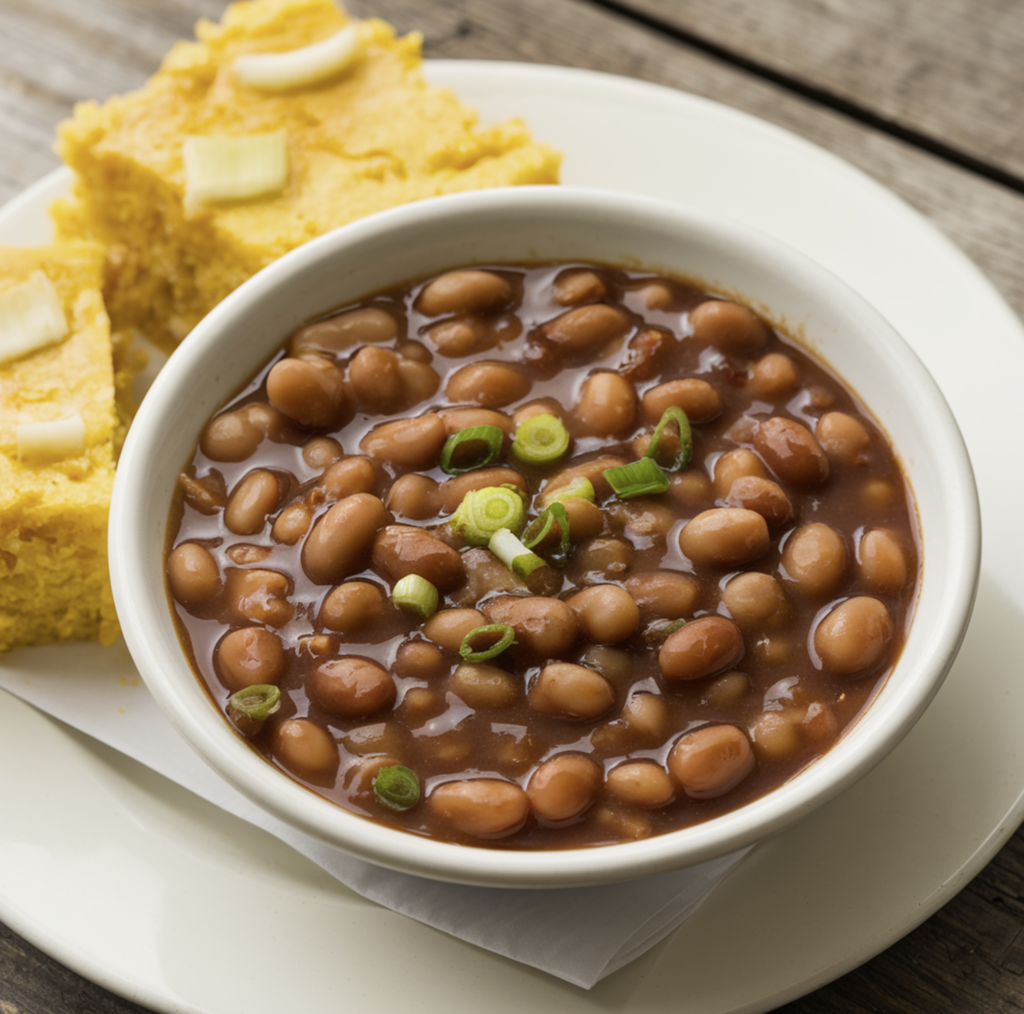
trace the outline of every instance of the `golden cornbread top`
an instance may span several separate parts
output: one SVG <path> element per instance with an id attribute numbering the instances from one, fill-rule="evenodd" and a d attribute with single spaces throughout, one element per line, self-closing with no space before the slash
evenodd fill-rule
<path id="1" fill-rule="evenodd" d="M 173 194 L 177 207 L 155 209 L 175 226 L 186 185 L 181 145 L 189 135 L 245 135 L 285 129 L 288 144 L 289 179 L 284 191 L 256 199 L 213 205 L 198 212 L 223 236 L 258 255 L 262 264 L 327 229 L 383 208 L 449 190 L 519 182 L 556 182 L 559 157 L 548 148 L 533 143 L 519 120 L 476 131 L 476 113 L 465 107 L 448 91 L 429 87 L 420 76 L 420 37 L 414 34 L 398 39 L 390 26 L 376 19 L 357 23 L 364 53 L 353 66 L 325 81 L 278 94 L 239 84 L 231 64 L 241 54 L 295 49 L 329 37 L 350 21 L 330 0 L 259 0 L 230 6 L 221 23 L 199 22 L 196 41 L 176 44 L 143 90 L 99 104 L 79 104 L 72 122 L 61 127 L 61 154 L 88 179 L 90 161 L 127 161 L 149 173 Z M 498 164 L 511 159 L 515 167 Z"/>
<path id="2" fill-rule="evenodd" d="M 18 462 L 16 428 L 19 424 L 55 421 L 79 414 L 85 423 L 85 453 L 62 462 L 47 463 L 72 478 L 81 478 L 98 464 L 112 463 L 112 443 L 117 423 L 114 408 L 114 382 L 108 321 L 100 291 L 105 253 L 101 246 L 87 242 L 67 242 L 46 247 L 28 248 L 0 248 L 0 293 L 24 282 L 36 271 L 42 271 L 55 284 L 70 331 L 65 339 L 0 366 L 0 457 L 6 459 L 4 473 L 8 477 L 22 471 L 37 471 L 40 466 Z"/>

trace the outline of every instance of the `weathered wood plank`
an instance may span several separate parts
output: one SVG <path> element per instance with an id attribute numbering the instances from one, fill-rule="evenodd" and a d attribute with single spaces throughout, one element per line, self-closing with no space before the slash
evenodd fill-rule
<path id="1" fill-rule="evenodd" d="M 817 91 L 862 108 L 904 130 L 913 131 L 1024 180 L 1024 134 L 1021 130 L 1020 97 L 1024 88 L 1024 9 L 1017 0 L 856 0 L 775 0 L 767 4 L 756 0 L 619 0 L 620 6 L 644 14 Z"/>

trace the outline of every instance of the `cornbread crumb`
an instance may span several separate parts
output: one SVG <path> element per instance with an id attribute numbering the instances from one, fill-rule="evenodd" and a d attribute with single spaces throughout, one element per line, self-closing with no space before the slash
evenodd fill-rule
<path id="1" fill-rule="evenodd" d="M 0 366 L 0 652 L 24 645 L 79 639 L 98 639 L 106 645 L 119 634 L 107 568 L 107 520 L 113 480 L 115 440 L 123 424 L 115 408 L 115 381 L 109 325 L 101 294 L 104 248 L 89 242 L 69 242 L 41 248 L 0 248 L 0 292 L 23 282 L 35 271 L 42 270 L 56 286 L 71 331 L 65 340 Z M 16 426 L 56 420 L 79 414 L 85 425 L 85 447 L 80 455 L 43 463 L 18 460 Z"/>
<path id="2" fill-rule="evenodd" d="M 137 328 L 169 352 L 204 315 L 247 277 L 305 241 L 359 217 L 420 198 L 483 187 L 557 182 L 560 157 L 551 148 L 534 142 L 518 120 L 479 129 L 475 112 L 461 104 L 450 91 L 428 86 L 421 75 L 420 36 L 396 37 L 392 27 L 377 19 L 357 22 L 363 53 L 353 66 L 322 82 L 278 94 L 239 84 L 231 65 L 240 54 L 293 50 L 329 37 L 351 21 L 331 0 L 255 0 L 230 6 L 219 24 L 199 21 L 196 41 L 175 44 L 160 69 L 140 91 L 99 104 L 86 101 L 60 129 L 58 151 L 78 175 L 72 198 L 53 207 L 59 236 L 96 238 L 109 248 L 105 297 L 115 329 Z M 287 133 L 289 178 L 284 190 L 248 200 L 209 204 L 187 215 L 182 147 L 187 136 L 243 135 L 282 130 Z"/>

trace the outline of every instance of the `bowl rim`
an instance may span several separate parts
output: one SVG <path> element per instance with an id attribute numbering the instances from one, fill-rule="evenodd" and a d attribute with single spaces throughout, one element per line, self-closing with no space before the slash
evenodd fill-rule
<path id="1" fill-rule="evenodd" d="M 200 322 L 157 375 L 130 428 L 117 469 L 110 513 L 109 557 L 114 598 L 130 654 L 158 704 L 184 738 L 223 778 L 273 816 L 361 859 L 407 873 L 466 884 L 509 887 L 566 887 L 633 878 L 692 865 L 748 846 L 788 826 L 859 779 L 892 750 L 925 710 L 952 664 L 969 622 L 980 565 L 980 510 L 968 453 L 949 407 L 922 363 L 887 321 L 846 284 L 811 259 L 771 236 L 693 207 L 613 191 L 556 186 L 498 188 L 434 197 L 374 214 L 327 233 L 286 254 L 243 283 Z M 147 466 L 159 461 L 163 416 L 189 394 L 195 377 L 207 371 L 216 339 L 286 289 L 302 287 L 303 276 L 318 264 L 408 232 L 466 221 L 520 215 L 524 209 L 549 217 L 596 214 L 647 228 L 672 228 L 733 245 L 748 258 L 762 257 L 774 272 L 812 283 L 847 314 L 885 335 L 893 361 L 927 409 L 950 471 L 950 530 L 962 533 L 947 561 L 951 573 L 937 626 L 929 638 L 911 676 L 888 694 L 891 708 L 869 723 L 869 735 L 860 734 L 866 723 L 858 719 L 829 752 L 770 793 L 710 821 L 640 841 L 583 849 L 520 851 L 442 843 L 376 824 L 320 797 L 268 763 L 238 736 L 212 704 L 179 647 L 176 659 L 168 656 L 166 630 L 173 627 L 163 582 L 156 597 L 153 587 L 151 485 L 145 481 Z M 232 396 L 246 377 L 222 385 L 224 398 Z M 158 528 L 166 530 L 168 503 Z M 203 409 L 203 422 L 219 406 Z M 459 265 L 438 263 L 437 271 Z M 162 617 L 155 602 L 163 598 Z"/>

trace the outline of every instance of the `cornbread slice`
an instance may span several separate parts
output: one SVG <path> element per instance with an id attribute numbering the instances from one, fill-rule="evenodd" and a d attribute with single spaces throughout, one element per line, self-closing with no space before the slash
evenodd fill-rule
<path id="1" fill-rule="evenodd" d="M 0 652 L 22 645 L 79 639 L 97 639 L 110 644 L 119 634 L 107 570 L 107 519 L 114 474 L 114 447 L 118 426 L 110 331 L 101 293 L 105 253 L 101 246 L 85 242 L 69 242 L 41 248 L 0 248 L 0 293 L 24 282 L 40 270 L 55 284 L 70 332 L 63 341 L 0 365 Z M 19 460 L 17 426 L 59 420 L 77 415 L 84 421 L 84 451 L 61 460 Z"/>
<path id="2" fill-rule="evenodd" d="M 204 314 L 249 276 L 279 256 L 311 238 L 364 215 L 424 197 L 483 187 L 557 182 L 560 155 L 533 140 L 518 120 L 479 129 L 475 112 L 461 104 L 450 91 L 429 87 L 421 75 L 420 37 L 415 33 L 398 39 L 390 26 L 379 20 L 356 21 L 362 53 L 353 65 L 322 81 L 284 92 L 270 92 L 238 83 L 232 63 L 241 54 L 290 51 L 326 39 L 352 21 L 330 0 L 256 0 L 230 6 L 220 24 L 199 21 L 196 42 L 175 44 L 160 69 L 140 91 L 98 104 L 83 102 L 59 131 L 58 151 L 78 175 L 72 198 L 53 208 L 60 236 L 95 238 L 110 248 L 105 296 L 114 328 L 137 327 L 159 346 L 170 352 Z M 283 190 L 240 201 L 224 201 L 186 210 L 183 147 L 190 136 L 252 136 L 281 130 L 287 134 L 288 178 Z"/>

